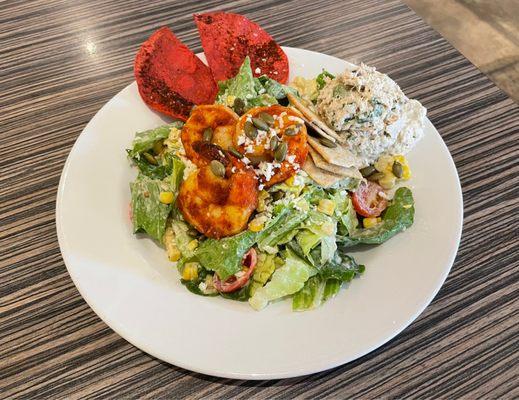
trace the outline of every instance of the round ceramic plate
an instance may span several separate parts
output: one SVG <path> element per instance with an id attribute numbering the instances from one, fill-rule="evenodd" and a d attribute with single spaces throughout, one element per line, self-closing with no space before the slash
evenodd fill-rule
<path id="1" fill-rule="evenodd" d="M 446 278 L 456 255 L 462 227 L 462 200 L 460 186 L 455 166 L 446 146 L 432 124 L 427 120 L 425 135 L 408 157 L 414 175 L 409 184 L 415 196 L 416 213 L 414 226 L 380 246 L 355 251 L 354 257 L 366 266 L 366 272 L 320 308 L 306 312 L 291 312 L 291 301 L 280 301 L 257 313 L 247 304 L 219 298 L 195 296 L 180 284 L 178 271 L 167 259 L 164 250 L 151 240 L 134 234 L 128 216 L 129 184 L 136 174 L 125 154 L 136 132 L 158 126 L 167 122 L 166 118 L 150 110 L 140 98 L 136 85 L 132 83 L 113 98 L 99 111 L 82 132 L 68 157 L 59 186 L 56 215 L 59 244 L 68 270 L 81 295 L 102 320 L 125 339 L 142 350 L 166 362 L 201 373 L 223 377 L 250 379 L 286 378 L 322 371 L 354 360 L 384 344 L 410 324 L 432 300 Z M 324 68 L 333 73 L 341 73 L 348 63 L 337 58 L 300 49 L 284 48 L 290 61 L 291 76 L 315 77 Z"/>

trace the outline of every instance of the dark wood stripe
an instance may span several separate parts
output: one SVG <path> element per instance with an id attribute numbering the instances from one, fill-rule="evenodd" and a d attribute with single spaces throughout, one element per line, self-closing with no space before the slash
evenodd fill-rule
<path id="1" fill-rule="evenodd" d="M 0 203 L 0 398 L 281 398 L 326 398 L 349 397 L 372 398 L 517 398 L 519 315 L 517 298 L 519 254 L 517 206 L 519 178 L 519 114 L 517 105 L 402 3 L 396 0 L 314 1 L 207 1 L 202 5 L 194 1 L 112 1 L 70 2 L 63 0 L 1 1 L 0 12 Z M 440 293 L 419 319 L 392 341 L 368 355 L 339 368 L 306 377 L 277 381 L 251 382 L 208 377 L 165 364 L 131 346 L 100 321 L 81 298 L 67 274 L 56 241 L 54 213 L 57 185 L 67 154 L 82 128 L 102 105 L 133 79 L 132 64 L 137 47 L 159 26 L 168 25 L 195 51 L 201 50 L 191 13 L 220 8 L 245 14 L 265 27 L 281 44 L 319 51 L 353 61 L 371 63 L 397 80 L 406 93 L 421 100 L 452 153 L 462 181 L 465 211 L 464 232 L 455 265 Z M 92 57 L 84 51 L 87 39 L 97 44 L 97 54 Z"/>

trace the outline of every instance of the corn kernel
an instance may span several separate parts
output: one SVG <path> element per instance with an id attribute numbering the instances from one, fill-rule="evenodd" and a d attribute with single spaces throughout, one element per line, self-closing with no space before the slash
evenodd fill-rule
<path id="1" fill-rule="evenodd" d="M 192 251 L 196 249 L 198 246 L 198 241 L 197 239 L 193 239 L 187 244 L 187 248 Z"/>
<path id="2" fill-rule="evenodd" d="M 330 236 L 335 234 L 335 223 L 329 222 L 329 221 L 322 224 L 321 228 L 324 234 Z"/>
<path id="3" fill-rule="evenodd" d="M 405 180 L 409 180 L 411 177 L 411 171 L 407 160 L 405 156 L 401 155 L 397 155 L 393 158 L 401 164 L 403 168 L 403 172 L 402 179 Z"/>
<path id="4" fill-rule="evenodd" d="M 261 212 L 265 211 L 266 207 L 266 199 L 270 196 L 268 192 L 264 190 L 262 190 L 259 192 L 258 199 L 258 204 L 257 209 L 260 213 Z"/>
<path id="5" fill-rule="evenodd" d="M 388 190 L 394 187 L 396 182 L 396 178 L 393 174 L 388 172 L 388 173 L 385 174 L 383 178 L 381 178 L 378 182 L 382 188 Z"/>
<path id="6" fill-rule="evenodd" d="M 174 199 L 174 195 L 173 193 L 169 191 L 164 191 L 166 192 L 160 192 L 159 197 L 159 201 L 164 204 L 169 204 L 173 203 Z"/>
<path id="7" fill-rule="evenodd" d="M 383 155 L 374 163 L 374 167 L 375 167 L 377 171 L 384 173 L 391 172 L 394 161 L 393 157 L 389 155 Z"/>
<path id="8" fill-rule="evenodd" d="M 375 226 L 379 223 L 381 222 L 381 218 L 374 217 L 372 218 L 364 218 L 363 220 L 363 224 L 364 228 L 371 228 Z"/>
<path id="9" fill-rule="evenodd" d="M 292 176 L 288 178 L 285 182 L 288 186 L 293 186 L 295 181 L 295 180 L 294 176 Z"/>
<path id="10" fill-rule="evenodd" d="M 317 209 L 321 212 L 328 215 L 333 215 L 335 208 L 335 204 L 332 200 L 328 199 L 321 199 L 319 202 Z"/>
<path id="11" fill-rule="evenodd" d="M 259 218 L 255 218 L 250 222 L 248 226 L 249 230 L 253 232 L 257 232 L 261 231 L 264 227 L 264 222 L 263 220 Z"/>
<path id="12" fill-rule="evenodd" d="M 190 262 L 185 264 L 182 272 L 182 279 L 185 280 L 196 280 L 198 277 L 198 264 L 194 262 Z"/>
<path id="13" fill-rule="evenodd" d="M 236 96 L 230 95 L 228 97 L 227 95 L 226 102 L 228 106 L 233 106 L 234 102 L 236 98 Z"/>
<path id="14" fill-rule="evenodd" d="M 181 253 L 179 249 L 174 245 L 167 249 L 168 259 L 173 262 L 174 262 L 178 261 L 181 257 Z"/>

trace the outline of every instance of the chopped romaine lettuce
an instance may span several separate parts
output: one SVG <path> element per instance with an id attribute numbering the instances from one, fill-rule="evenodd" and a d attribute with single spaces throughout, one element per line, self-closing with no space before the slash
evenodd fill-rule
<path id="1" fill-rule="evenodd" d="M 338 229 L 339 233 L 345 235 L 349 235 L 353 233 L 356 229 L 358 225 L 358 220 L 357 215 L 355 210 L 350 196 L 346 193 L 342 191 L 336 191 L 331 198 L 336 204 L 335 210 L 335 214 L 339 221 Z"/>
<path id="2" fill-rule="evenodd" d="M 175 121 L 170 124 L 162 126 L 152 129 L 136 133 L 135 137 L 132 143 L 132 148 L 128 152 L 129 156 L 133 158 L 139 157 L 139 155 L 153 148 L 154 144 L 158 141 L 168 138 L 170 132 L 172 128 L 180 128 L 184 125 L 182 121 Z"/>
<path id="3" fill-rule="evenodd" d="M 292 301 L 292 309 L 295 311 L 303 311 L 319 307 L 320 306 L 329 299 L 335 296 L 340 290 L 342 283 L 340 280 L 334 279 L 324 279 L 319 276 L 313 276 L 308 280 L 300 291 L 294 294 Z"/>
<path id="4" fill-rule="evenodd" d="M 252 246 L 256 240 L 256 234 L 250 231 L 245 231 L 237 235 L 217 240 L 209 238 L 200 243 L 195 252 L 194 256 L 199 263 L 205 268 L 216 272 L 221 280 L 224 281 L 232 275 L 241 270 L 241 262 L 245 254 Z"/>
<path id="5" fill-rule="evenodd" d="M 227 80 L 218 82 L 219 90 L 216 100 L 216 103 L 227 105 L 233 107 L 235 99 L 240 98 L 243 102 L 243 112 L 253 107 L 274 105 L 278 103 L 278 100 L 286 97 L 287 93 L 295 93 L 294 89 L 290 88 L 275 81 L 265 76 L 254 79 L 249 58 L 247 55 L 236 76 Z"/>
<path id="6" fill-rule="evenodd" d="M 371 228 L 361 229 L 357 229 L 348 236 L 342 236 L 337 238 L 342 242 L 342 245 L 347 247 L 362 243 L 365 244 L 380 244 L 386 241 L 398 233 L 408 228 L 413 224 L 414 218 L 414 202 L 411 190 L 405 187 L 401 187 L 396 191 L 393 199 L 388 207 L 382 215 L 382 222 Z"/>
<path id="7" fill-rule="evenodd" d="M 269 223 L 265 229 L 258 234 L 257 242 L 260 250 L 265 251 L 271 249 L 280 244 L 286 243 L 294 237 L 303 221 L 307 218 L 307 215 L 292 209 L 286 208 Z"/>
<path id="8" fill-rule="evenodd" d="M 189 243 L 195 238 L 189 234 L 189 228 L 188 224 L 181 220 L 177 218 L 172 218 L 170 223 L 174 233 L 175 242 L 178 249 L 184 258 L 189 258 L 194 256 L 194 250 L 189 247 Z"/>
<path id="9" fill-rule="evenodd" d="M 321 250 L 320 263 L 324 264 L 330 260 L 333 256 L 337 247 L 336 246 L 335 238 L 336 232 L 336 221 L 329 216 L 315 210 L 311 210 L 308 214 L 308 216 L 303 225 L 303 229 L 299 231 L 296 237 L 297 242 L 302 250 L 305 257 L 309 257 L 310 251 L 318 245 L 321 244 Z"/>
<path id="10" fill-rule="evenodd" d="M 164 204 L 159 201 L 159 195 L 161 191 L 168 188 L 167 184 L 160 180 L 150 178 L 140 173 L 136 180 L 130 184 L 131 194 L 132 219 L 134 232 L 145 232 L 154 239 L 161 241 L 165 231 L 167 219 L 172 209 L 172 204 Z"/>
<path id="11" fill-rule="evenodd" d="M 269 302 L 297 292 L 301 289 L 309 278 L 317 273 L 316 269 L 305 261 L 297 256 L 294 252 L 287 250 L 287 254 L 284 265 L 275 270 L 269 282 L 264 286 L 256 290 L 254 294 L 249 300 L 249 304 L 256 310 L 260 310 L 267 306 Z"/>
<path id="12" fill-rule="evenodd" d="M 185 168 L 185 164 L 176 156 L 171 155 L 171 179 L 170 177 L 171 190 L 176 194 L 180 188 L 181 183 L 183 179 L 183 176 Z"/>
<path id="13" fill-rule="evenodd" d="M 258 255 L 257 265 L 252 277 L 252 281 L 250 289 L 250 295 L 252 296 L 258 288 L 263 287 L 276 269 L 276 265 L 275 261 L 276 255 L 263 253 L 260 252 Z"/>

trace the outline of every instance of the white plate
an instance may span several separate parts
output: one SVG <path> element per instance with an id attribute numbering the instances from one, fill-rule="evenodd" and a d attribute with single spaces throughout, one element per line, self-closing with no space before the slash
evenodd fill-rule
<path id="1" fill-rule="evenodd" d="M 246 304 L 218 298 L 207 298 L 193 295 L 181 285 L 177 271 L 167 259 L 164 251 L 149 239 L 133 235 L 128 215 L 129 183 L 136 173 L 126 157 L 125 149 L 129 147 L 135 132 L 162 125 L 167 119 L 151 111 L 140 99 L 136 85 L 132 83 L 113 98 L 99 111 L 82 132 L 69 155 L 60 181 L 56 214 L 59 243 L 68 270 L 81 295 L 106 324 L 135 346 L 160 359 L 187 369 L 215 376 L 248 379 L 286 378 L 322 371 L 356 359 L 387 342 L 411 323 L 431 301 L 446 278 L 456 254 L 462 228 L 462 199 L 459 181 L 453 161 L 442 139 L 431 123 L 427 120 L 425 137 L 408 156 L 414 176 L 410 182 L 416 201 L 416 218 L 413 226 L 381 246 L 354 252 L 357 260 L 366 265 L 366 273 L 318 310 L 299 313 L 291 312 L 291 301 L 281 301 L 260 312 L 255 311 Z M 340 73 L 348 63 L 337 58 L 300 49 L 284 48 L 290 60 L 291 76 L 313 77 L 325 68 L 333 73 Z"/>

